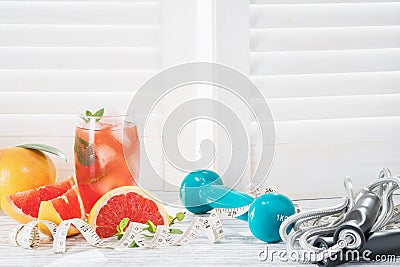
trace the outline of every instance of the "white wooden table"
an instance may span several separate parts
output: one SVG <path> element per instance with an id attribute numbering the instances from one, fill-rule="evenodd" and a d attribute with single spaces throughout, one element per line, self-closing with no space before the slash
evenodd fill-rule
<path id="1" fill-rule="evenodd" d="M 133 248 L 120 251 L 94 248 L 86 243 L 82 236 L 67 238 L 67 252 L 63 254 L 54 254 L 51 248 L 51 240 L 43 237 L 39 248 L 31 250 L 11 246 L 9 239 L 9 232 L 11 228 L 19 224 L 0 212 L 0 266 L 100 266 L 218 266 L 250 266 L 289 265 L 308 266 L 289 262 L 282 262 L 277 259 L 273 260 L 269 259 L 265 261 L 260 260 L 258 254 L 267 247 L 269 251 L 276 250 L 281 251 L 285 250 L 285 246 L 282 242 L 274 244 L 269 244 L 259 241 L 251 235 L 246 223 L 239 220 L 223 220 L 223 225 L 226 236 L 220 243 L 210 244 L 204 233 L 199 236 L 186 246 L 165 247 L 150 249 Z M 339 203 L 340 199 L 309 200 L 296 201 L 301 207 L 307 209 L 311 208 L 329 206 Z M 193 217 L 190 213 L 182 223 L 175 225 L 183 228 L 187 226 Z M 173 215 L 177 208 L 166 208 Z M 370 266 L 371 264 L 358 263 L 357 266 Z M 400 257 L 396 260 L 400 264 Z M 386 263 L 380 266 L 390 265 Z"/>

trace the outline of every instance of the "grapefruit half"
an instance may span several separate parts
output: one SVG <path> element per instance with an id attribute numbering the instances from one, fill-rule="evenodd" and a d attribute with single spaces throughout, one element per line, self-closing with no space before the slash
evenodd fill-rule
<path id="1" fill-rule="evenodd" d="M 111 237 L 117 232 L 116 227 L 124 217 L 130 218 L 130 222 L 146 223 L 147 219 L 151 221 L 156 225 L 168 225 L 168 220 L 167 213 L 164 206 L 160 203 L 156 201 L 146 192 L 135 186 L 124 186 L 111 190 L 100 198 L 93 207 L 88 218 L 88 222 L 95 230 L 98 235 L 102 238 Z"/>

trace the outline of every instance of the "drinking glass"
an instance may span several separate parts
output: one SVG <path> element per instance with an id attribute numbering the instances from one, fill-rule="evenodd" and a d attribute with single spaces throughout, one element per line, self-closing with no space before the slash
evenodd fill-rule
<path id="1" fill-rule="evenodd" d="M 132 118 L 125 115 L 117 116 L 88 116 L 83 112 L 79 117 L 75 133 L 75 140 L 74 151 L 76 178 L 86 212 L 89 213 L 93 206 L 100 197 L 112 189 L 123 186 L 136 185 L 139 171 L 140 147 L 137 128 Z"/>

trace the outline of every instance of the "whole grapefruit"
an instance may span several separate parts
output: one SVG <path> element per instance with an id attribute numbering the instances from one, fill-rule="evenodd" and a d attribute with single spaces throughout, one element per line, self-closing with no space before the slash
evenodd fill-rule
<path id="1" fill-rule="evenodd" d="M 4 195 L 13 194 L 22 191 L 28 190 L 55 183 L 57 180 L 57 171 L 53 161 L 46 155 L 42 152 L 37 150 L 18 147 L 10 147 L 8 148 L 0 148 L 0 200 Z"/>

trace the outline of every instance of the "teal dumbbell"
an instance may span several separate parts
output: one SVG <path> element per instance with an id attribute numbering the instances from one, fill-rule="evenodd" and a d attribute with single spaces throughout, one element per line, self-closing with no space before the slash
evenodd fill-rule
<path id="1" fill-rule="evenodd" d="M 279 228 L 283 220 L 295 213 L 295 209 L 294 205 L 290 199 L 282 194 L 274 193 L 265 194 L 255 199 L 247 194 L 225 187 L 219 175 L 213 171 L 207 170 L 198 170 L 188 174 L 183 181 L 180 188 L 180 198 L 184 206 L 191 212 L 197 214 L 205 213 L 215 208 L 237 208 L 250 205 L 248 212 L 236 218 L 243 220 L 248 221 L 250 230 L 255 237 L 266 242 L 276 242 L 281 240 L 279 233 Z"/>

